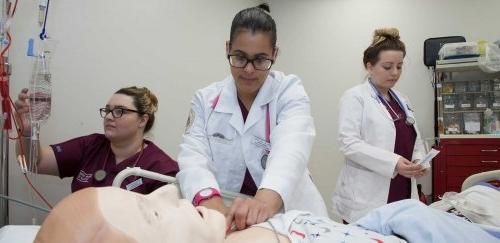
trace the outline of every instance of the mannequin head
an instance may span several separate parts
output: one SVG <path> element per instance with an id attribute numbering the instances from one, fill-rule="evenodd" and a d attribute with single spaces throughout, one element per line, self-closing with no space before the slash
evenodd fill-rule
<path id="1" fill-rule="evenodd" d="M 171 185 L 166 185 L 147 195 L 140 194 L 113 187 L 89 188 L 75 192 L 64 199 L 54 208 L 44 222 L 34 242 L 150 242 L 223 242 L 225 235 L 225 220 L 222 214 L 202 207 L 194 208 L 191 203 L 183 199 L 179 199 L 177 188 Z"/>

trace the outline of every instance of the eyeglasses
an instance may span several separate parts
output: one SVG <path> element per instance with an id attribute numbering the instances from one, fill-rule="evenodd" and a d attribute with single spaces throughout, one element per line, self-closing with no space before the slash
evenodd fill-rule
<path id="1" fill-rule="evenodd" d="M 252 63 L 254 69 L 262 71 L 266 71 L 270 69 L 274 61 L 275 60 L 259 57 L 257 57 L 253 59 L 249 59 L 241 55 L 228 55 L 227 57 L 229 61 L 229 64 L 233 67 L 240 68 L 244 68 L 246 67 L 248 63 Z"/>
<path id="2" fill-rule="evenodd" d="M 111 112 L 113 118 L 119 118 L 123 116 L 123 114 L 126 114 L 130 112 L 134 112 L 139 114 L 143 114 L 142 113 L 136 110 L 129 109 L 119 107 L 121 108 L 115 108 L 111 109 L 107 108 L 103 108 L 99 109 L 101 117 L 104 118 Z"/>

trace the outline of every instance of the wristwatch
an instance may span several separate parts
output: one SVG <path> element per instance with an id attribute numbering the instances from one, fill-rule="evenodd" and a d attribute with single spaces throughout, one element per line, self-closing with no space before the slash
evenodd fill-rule
<path id="1" fill-rule="evenodd" d="M 206 200 L 216 196 L 220 197 L 221 196 L 220 192 L 216 189 L 212 188 L 206 188 L 204 189 L 203 189 L 196 194 L 192 202 L 194 206 L 199 206 L 200 203 L 204 200 Z"/>

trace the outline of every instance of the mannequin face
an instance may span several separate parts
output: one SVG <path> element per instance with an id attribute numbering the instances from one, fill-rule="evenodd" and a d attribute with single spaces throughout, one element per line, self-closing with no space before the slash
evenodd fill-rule
<path id="1" fill-rule="evenodd" d="M 201 242 L 223 242 L 225 235 L 225 219 L 221 213 L 201 207 L 195 209 L 187 200 L 179 199 L 176 186 L 168 185 L 160 188 L 148 195 L 144 195 L 113 187 L 91 188 L 84 189 L 70 195 L 61 201 L 52 211 L 43 224 L 34 242 L 150 242 L 165 242 L 166 238 L 170 242 Z"/>
<path id="2" fill-rule="evenodd" d="M 171 242 L 222 242 L 225 236 L 225 220 L 221 213 L 202 207 L 194 208 L 193 205 L 184 199 L 179 199 L 177 187 L 170 185 L 159 188 L 151 194 L 145 196 L 137 193 L 132 193 L 127 191 L 109 187 L 98 191 L 98 205 L 105 219 L 113 226 L 133 236 L 133 238 L 140 242 L 154 242 L 160 239 L 167 239 Z"/>

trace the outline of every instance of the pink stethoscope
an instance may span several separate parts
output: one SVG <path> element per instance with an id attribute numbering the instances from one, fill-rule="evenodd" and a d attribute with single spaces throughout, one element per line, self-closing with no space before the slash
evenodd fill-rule
<path id="1" fill-rule="evenodd" d="M 266 117 L 265 136 L 265 140 L 267 144 L 270 144 L 270 117 L 269 108 L 269 104 L 270 103 L 266 104 Z M 205 131 L 207 134 L 209 139 L 211 135 L 208 135 L 208 131 L 207 128 L 209 120 L 219 101 L 220 96 L 222 91 L 215 97 L 215 98 L 212 102 L 211 107 L 211 111 L 207 119 L 207 121 L 205 127 Z M 261 158 L 261 165 L 264 170 L 265 170 L 268 157 L 270 151 L 266 149 L 265 153 L 264 154 Z M 208 144 L 212 158 L 212 162 L 213 160 L 213 154 L 210 142 Z"/>

